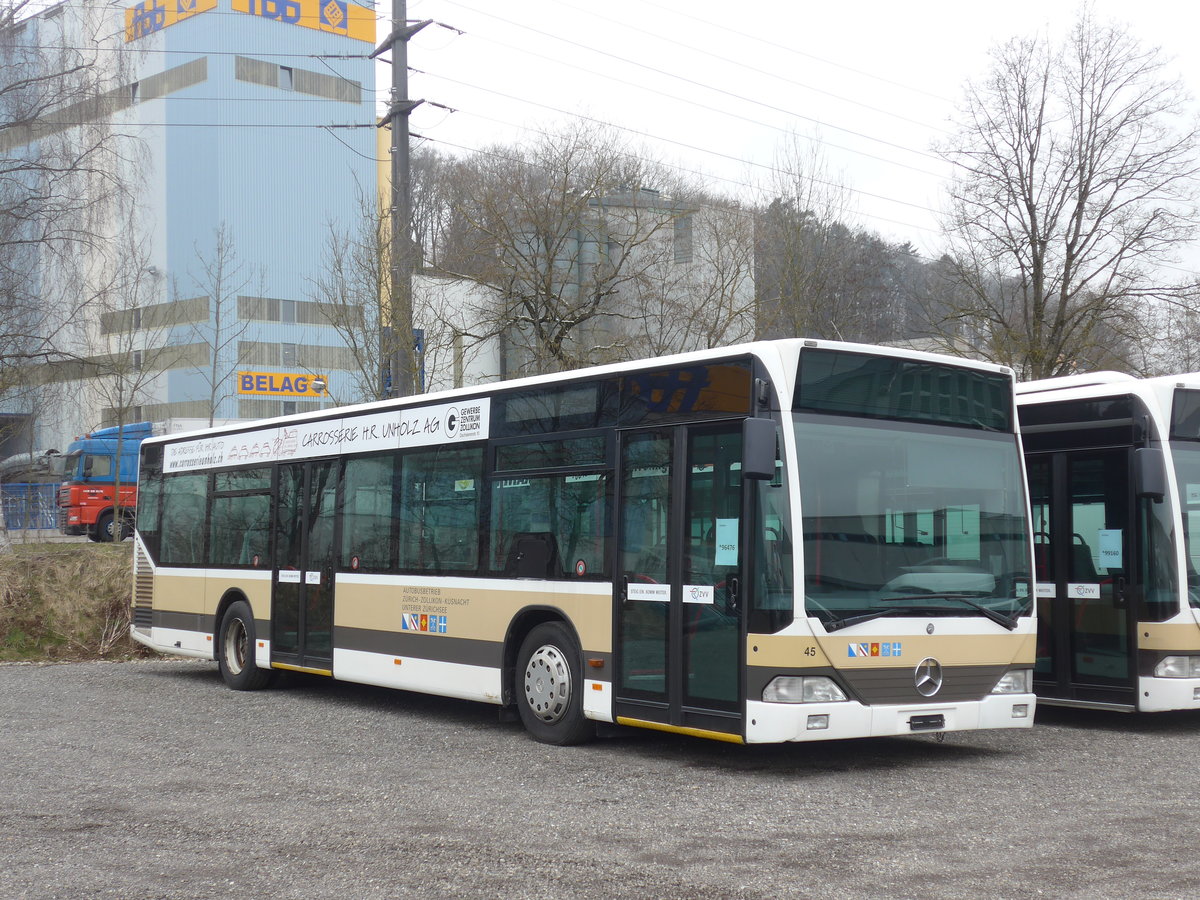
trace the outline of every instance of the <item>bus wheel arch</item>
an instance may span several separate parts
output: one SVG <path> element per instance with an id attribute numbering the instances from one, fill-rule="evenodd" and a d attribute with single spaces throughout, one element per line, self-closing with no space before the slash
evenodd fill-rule
<path id="1" fill-rule="evenodd" d="M 214 652 L 223 680 L 233 690 L 256 690 L 267 686 L 273 678 L 272 670 L 258 667 L 255 660 L 256 628 L 251 606 L 247 598 L 239 591 L 229 591 L 222 599 L 216 616 L 217 628 L 214 638 Z"/>
<path id="2" fill-rule="evenodd" d="M 584 742 L 594 735 L 594 725 L 583 714 L 583 661 L 581 645 L 575 630 L 565 618 L 551 610 L 530 610 L 518 617 L 510 627 L 505 646 L 506 673 L 511 671 L 511 677 L 506 677 L 507 699 L 516 704 L 522 723 L 534 738 L 544 743 L 567 745 Z"/>

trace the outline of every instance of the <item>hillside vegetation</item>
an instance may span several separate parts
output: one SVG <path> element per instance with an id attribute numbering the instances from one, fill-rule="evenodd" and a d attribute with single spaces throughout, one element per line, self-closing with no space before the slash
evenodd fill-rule
<path id="1" fill-rule="evenodd" d="M 80 543 L 14 545 L 13 553 L 0 553 L 0 661 L 95 659 L 116 659 L 141 655 L 141 648 L 129 638 L 131 584 L 131 544 L 98 544 Z"/>

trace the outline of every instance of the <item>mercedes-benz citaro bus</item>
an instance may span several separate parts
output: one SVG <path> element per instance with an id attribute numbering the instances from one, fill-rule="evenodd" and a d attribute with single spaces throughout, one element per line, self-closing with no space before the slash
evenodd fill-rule
<path id="1" fill-rule="evenodd" d="M 1034 681 L 1037 695 L 1046 703 L 1136 711 L 1200 709 L 1200 452 L 1200 374 L 1139 379 L 1119 373 L 1101 372 L 1025 383 L 1018 386 L 1019 414 L 1029 476 L 1035 540 L 1035 571 L 1039 632 Z"/>
<path id="2" fill-rule="evenodd" d="M 912 351 L 807 340 L 784 339 L 343 408 L 145 441 L 141 458 L 132 635 L 159 652 L 216 660 L 232 689 L 263 688 L 280 669 L 514 707 L 534 738 L 561 745 L 585 740 L 604 722 L 739 742 L 779 742 L 1030 726 L 1036 704 L 1031 685 L 1036 633 L 1027 498 L 1010 369 Z"/>

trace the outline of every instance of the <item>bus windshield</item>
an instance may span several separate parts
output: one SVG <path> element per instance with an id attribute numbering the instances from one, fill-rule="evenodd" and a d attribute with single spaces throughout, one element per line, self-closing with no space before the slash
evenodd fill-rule
<path id="1" fill-rule="evenodd" d="M 1178 487 L 1180 507 L 1182 511 L 1183 530 L 1186 550 L 1185 556 L 1188 593 L 1192 607 L 1200 608 L 1200 442 L 1171 441 L 1171 447 Z"/>
<path id="2" fill-rule="evenodd" d="M 831 630 L 886 615 L 985 616 L 1009 627 L 1031 607 L 1024 492 L 1015 435 L 941 426 L 855 419 L 840 416 L 798 415 L 795 424 L 802 504 L 806 610 Z"/>

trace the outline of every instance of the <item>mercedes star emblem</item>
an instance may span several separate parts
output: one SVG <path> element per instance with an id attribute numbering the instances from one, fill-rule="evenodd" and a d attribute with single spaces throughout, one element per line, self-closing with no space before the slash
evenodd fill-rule
<path id="1" fill-rule="evenodd" d="M 919 693 L 927 697 L 931 697 L 938 693 L 943 683 L 942 667 L 938 661 L 931 657 L 925 657 L 916 667 L 914 673 L 914 680 L 915 686 Z"/>

